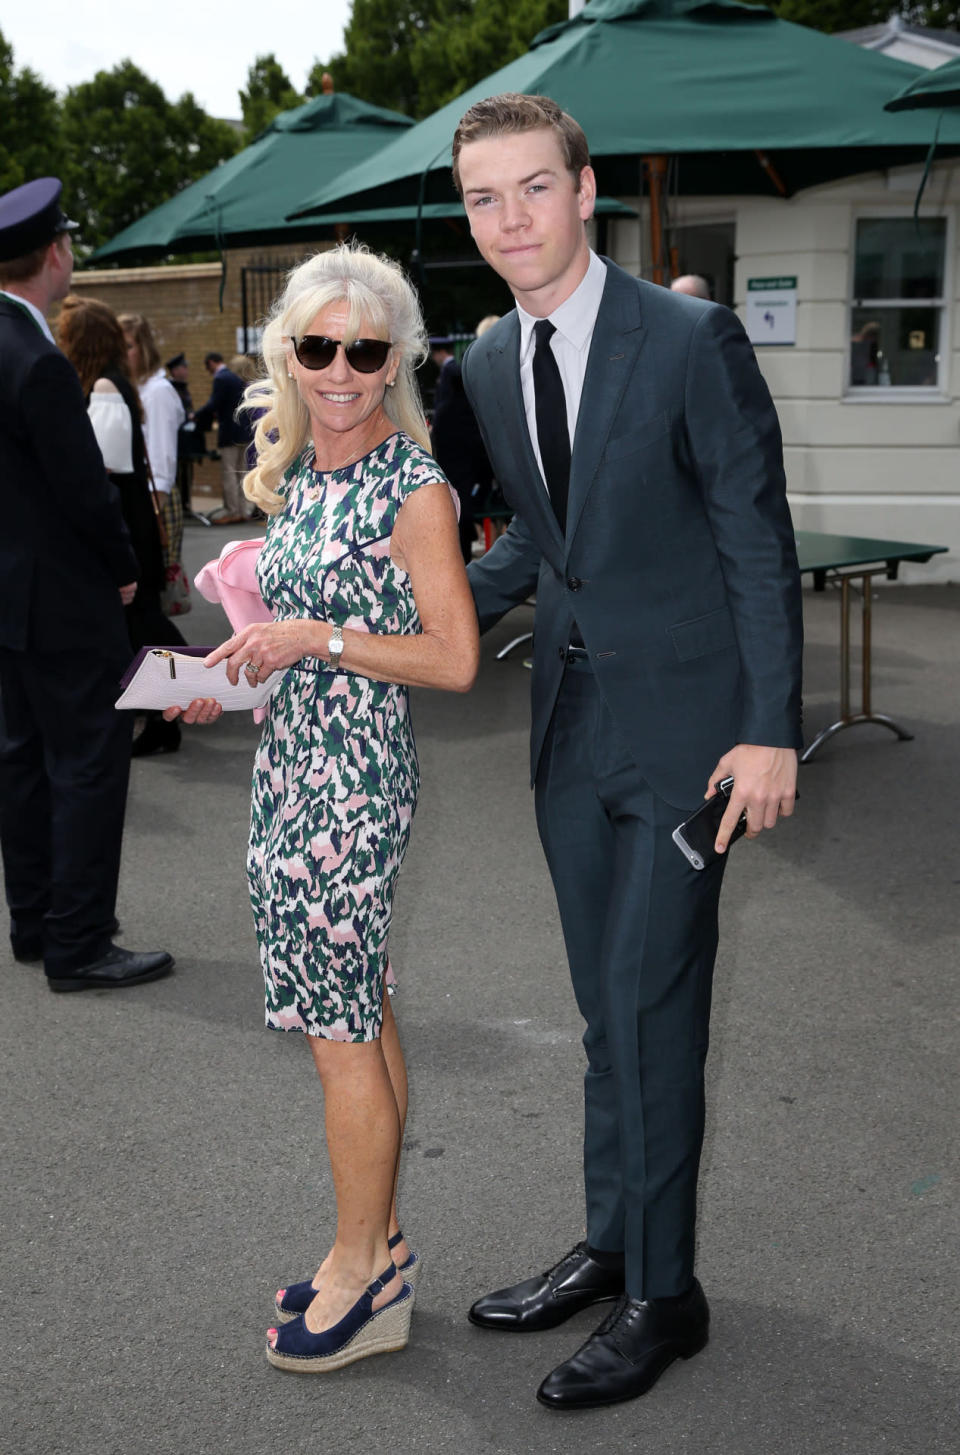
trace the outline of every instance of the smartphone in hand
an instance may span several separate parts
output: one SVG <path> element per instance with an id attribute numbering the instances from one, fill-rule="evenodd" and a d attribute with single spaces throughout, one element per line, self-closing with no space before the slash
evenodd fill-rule
<path id="1" fill-rule="evenodd" d="M 693 815 L 675 829 L 672 835 L 674 841 L 694 868 L 701 871 L 721 856 L 716 853 L 715 844 L 721 821 L 727 808 L 734 780 L 731 776 L 715 783 L 715 795 L 704 802 Z M 744 834 L 746 827 L 746 812 L 740 816 L 730 836 L 728 847 Z"/>

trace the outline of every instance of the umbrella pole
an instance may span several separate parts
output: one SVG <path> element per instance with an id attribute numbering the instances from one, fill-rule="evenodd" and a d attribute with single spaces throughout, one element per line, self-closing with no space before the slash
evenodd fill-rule
<path id="1" fill-rule="evenodd" d="M 648 188 L 650 211 L 651 254 L 652 282 L 665 287 L 666 281 L 665 273 L 662 199 L 668 164 L 666 155 L 647 155 L 643 159 Z"/>

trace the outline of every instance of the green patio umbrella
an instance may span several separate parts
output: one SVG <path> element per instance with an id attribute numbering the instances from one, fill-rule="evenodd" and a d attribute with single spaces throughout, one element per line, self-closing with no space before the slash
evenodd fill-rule
<path id="1" fill-rule="evenodd" d="M 299 107 L 279 114 L 251 145 L 138 220 L 92 254 L 91 261 L 147 260 L 168 254 L 246 246 L 317 237 L 318 225 L 285 222 L 284 217 L 310 184 L 327 186 L 414 124 L 402 114 L 373 106 L 345 93 L 322 94 Z"/>
<path id="2" fill-rule="evenodd" d="M 348 174 L 309 192 L 287 216 L 298 219 L 336 209 L 346 216 L 364 208 L 453 201 L 450 143 L 459 117 L 476 100 L 505 91 L 548 94 L 579 120 L 588 136 L 601 190 L 612 195 L 637 194 L 642 185 L 642 160 L 673 159 L 671 185 L 687 195 L 791 194 L 811 185 L 924 157 L 930 137 L 917 117 L 885 115 L 882 107 L 892 91 L 919 74 L 917 68 L 805 27 L 779 20 L 768 10 L 727 0 L 591 0 L 578 17 L 542 32 L 525 53 L 429 117 Z M 945 126 L 945 142 L 960 149 L 960 119 Z"/>
<path id="3" fill-rule="evenodd" d="M 955 60 L 929 70 L 925 70 L 885 103 L 884 110 L 892 112 L 935 110 L 939 112 L 915 199 L 914 216 L 918 221 L 920 204 L 939 141 L 945 108 L 960 108 L 960 60 Z"/>
<path id="4" fill-rule="evenodd" d="M 890 112 L 921 109 L 938 109 L 960 106 L 960 58 L 928 70 L 924 70 L 886 102 L 884 109 Z"/>

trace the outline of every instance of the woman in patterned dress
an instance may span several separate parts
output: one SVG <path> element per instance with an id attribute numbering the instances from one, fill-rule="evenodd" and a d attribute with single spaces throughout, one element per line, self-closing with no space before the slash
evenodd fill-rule
<path id="1" fill-rule="evenodd" d="M 479 661 L 476 617 L 460 554 L 453 493 L 428 452 L 428 435 L 413 374 L 427 352 L 417 297 L 397 266 L 358 247 L 342 246 L 308 260 L 293 272 L 262 338 L 268 378 L 248 389 L 249 408 L 263 411 L 256 429 L 257 463 L 245 480 L 245 492 L 270 518 L 257 569 L 260 587 L 277 620 L 247 627 L 215 650 L 208 664 L 225 660 L 231 682 L 244 672 L 251 684 L 284 672 L 270 703 L 254 772 L 248 873 L 266 987 L 268 1027 L 305 1032 L 324 1091 L 326 1133 L 337 1203 L 336 1241 L 312 1280 L 280 1290 L 266 1354 L 273 1364 L 300 1370 L 324 1370 L 405 1345 L 418 1263 L 402 1238 L 396 1212 L 396 1179 L 407 1099 L 406 1074 L 394 1017 L 384 987 L 394 884 L 406 845 L 418 787 L 417 759 L 408 706 L 409 685 L 468 691 Z M 187 723 L 215 721 L 220 705 L 207 698 L 193 703 L 182 716 Z"/>

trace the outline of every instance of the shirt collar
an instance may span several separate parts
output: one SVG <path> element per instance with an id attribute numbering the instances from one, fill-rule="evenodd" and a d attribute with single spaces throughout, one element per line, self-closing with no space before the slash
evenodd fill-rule
<path id="1" fill-rule="evenodd" d="M 6 290 L 0 290 L 3 295 L 8 297 L 16 304 L 27 310 L 37 323 L 42 333 L 51 343 L 55 343 L 54 337 L 44 316 L 40 309 L 27 299 L 17 294 L 10 293 Z"/>
<path id="2" fill-rule="evenodd" d="M 596 321 L 606 280 L 607 270 L 600 258 L 591 250 L 585 275 L 573 293 L 548 316 L 558 332 L 577 350 L 582 351 L 590 338 Z M 520 359 L 524 361 L 532 345 L 534 326 L 539 320 L 528 313 L 517 303 L 521 334 L 520 341 Z"/>

